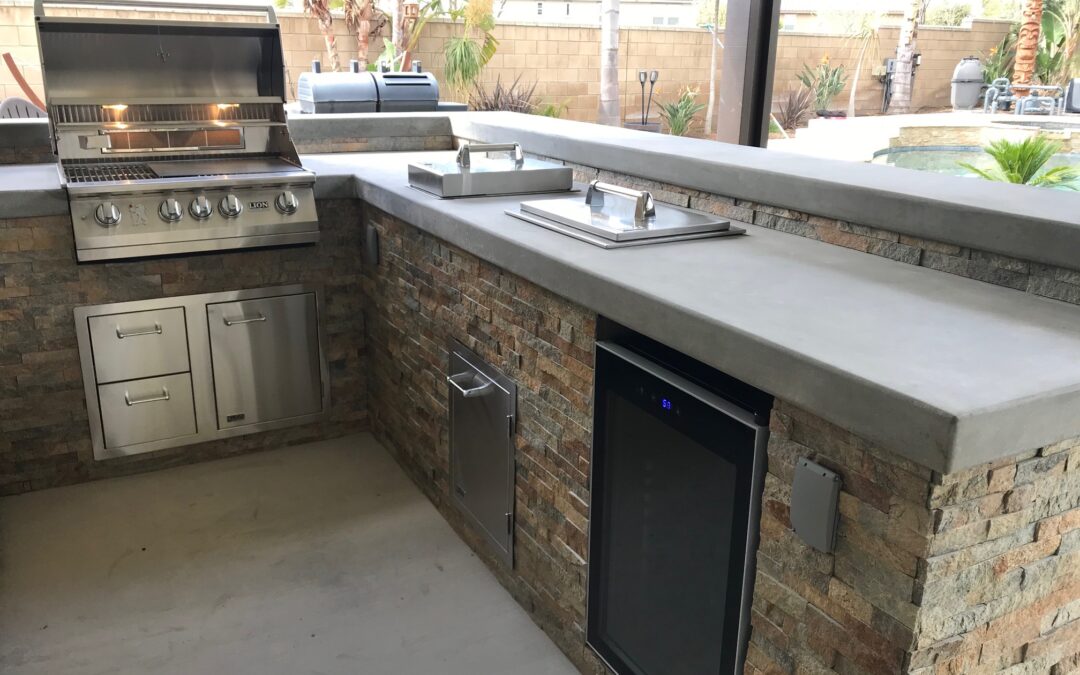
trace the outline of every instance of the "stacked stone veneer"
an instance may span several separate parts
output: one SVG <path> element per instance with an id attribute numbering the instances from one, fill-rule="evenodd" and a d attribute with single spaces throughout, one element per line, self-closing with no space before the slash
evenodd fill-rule
<path id="1" fill-rule="evenodd" d="M 792 406 L 780 404 L 773 411 L 753 613 L 753 635 L 747 661 L 748 673 L 908 673 L 916 675 L 979 673 L 1067 673 L 1080 671 L 1080 439 L 1045 447 L 1016 457 L 945 476 L 924 469 Z M 836 470 L 843 477 L 837 549 L 830 555 L 809 549 L 794 535 L 790 523 L 790 488 L 795 460 L 804 455 Z"/>
<path id="2" fill-rule="evenodd" d="M 961 246 L 906 235 L 892 231 L 681 187 L 648 179 L 562 162 L 574 169 L 576 180 L 586 182 L 597 178 L 651 191 L 658 200 L 705 211 L 736 220 L 848 248 L 905 263 L 924 267 L 1080 305 L 1080 259 L 1074 269 L 1058 267 Z"/>
<path id="3" fill-rule="evenodd" d="M 871 444 L 800 409 L 778 401 L 772 417 L 747 673 L 934 674 L 972 673 L 1066 673 L 1080 668 L 1080 442 L 1062 443 L 945 477 Z M 586 548 L 594 314 L 372 208 L 365 217 L 381 233 L 380 264 L 364 274 L 372 429 L 435 504 L 584 673 L 604 672 L 584 644 Z M 451 504 L 449 486 L 447 340 L 457 338 L 519 383 L 519 420 L 516 438 L 516 565 L 510 570 L 497 560 Z M 844 480 L 837 548 L 831 555 L 808 548 L 792 531 L 789 514 L 793 464 L 804 455 L 836 470 Z"/>
<path id="4" fill-rule="evenodd" d="M 76 264 L 71 222 L 69 216 L 0 220 L 0 495 L 14 493 L 313 440 L 366 429 L 365 379 L 363 375 L 364 337 L 359 281 L 359 204 L 349 201 L 329 201 L 318 203 L 323 241 L 315 245 L 92 264 Z M 331 410 L 326 422 L 99 462 L 93 459 L 75 330 L 75 306 L 307 282 L 321 288 L 324 311 L 321 328 L 327 333 L 331 384 Z"/>
<path id="5" fill-rule="evenodd" d="M 589 464 L 592 421 L 594 314 L 372 208 L 365 217 L 380 233 L 380 264 L 365 271 L 364 288 L 369 361 L 371 428 L 455 528 L 473 546 L 511 592 L 582 670 L 601 672 L 598 664 L 584 648 Z M 449 479 L 448 340 L 457 339 L 518 384 L 518 420 L 515 436 L 516 481 L 515 566 L 511 571 L 495 558 L 451 504 Z"/>

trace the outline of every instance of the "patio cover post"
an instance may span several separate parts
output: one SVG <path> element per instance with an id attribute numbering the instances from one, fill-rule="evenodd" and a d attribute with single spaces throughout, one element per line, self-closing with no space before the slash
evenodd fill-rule
<path id="1" fill-rule="evenodd" d="M 773 75 L 778 37 L 780 0 L 728 0 L 717 114 L 717 141 L 763 147 L 767 144 L 772 98 Z"/>

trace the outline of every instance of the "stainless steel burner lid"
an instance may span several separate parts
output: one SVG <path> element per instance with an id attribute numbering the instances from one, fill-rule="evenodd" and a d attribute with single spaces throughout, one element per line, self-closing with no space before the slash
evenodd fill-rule
<path id="1" fill-rule="evenodd" d="M 593 180 L 584 199 L 572 198 L 526 201 L 520 204 L 522 213 L 571 227 L 614 242 L 626 242 L 649 239 L 661 239 L 689 235 L 724 232 L 730 229 L 730 222 L 706 213 L 655 202 L 649 192 L 635 190 Z"/>
<path id="2" fill-rule="evenodd" d="M 410 185 L 444 198 L 538 193 L 568 191 L 573 188 L 573 173 L 571 168 L 550 162 L 525 157 L 518 143 L 503 144 L 466 144 L 461 146 L 455 160 L 425 163 L 411 163 L 408 168 Z M 491 157 L 496 153 L 506 153 L 498 157 Z"/>

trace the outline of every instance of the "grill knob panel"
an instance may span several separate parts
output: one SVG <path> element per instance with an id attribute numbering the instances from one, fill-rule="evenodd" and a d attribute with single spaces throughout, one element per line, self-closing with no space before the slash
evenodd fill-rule
<path id="1" fill-rule="evenodd" d="M 183 208 L 177 199 L 171 198 L 166 198 L 161 204 L 159 208 L 159 214 L 163 221 L 172 223 L 180 221 L 183 216 Z"/>
<path id="2" fill-rule="evenodd" d="M 284 191 L 278 195 L 275 201 L 275 205 L 278 211 L 286 215 L 291 215 L 297 212 L 299 206 L 299 202 L 295 194 L 290 191 Z"/>
<path id="3" fill-rule="evenodd" d="M 240 215 L 243 210 L 243 205 L 235 195 L 229 194 L 222 199 L 219 205 L 219 209 L 222 215 L 228 218 L 234 218 Z"/>
<path id="4" fill-rule="evenodd" d="M 122 217 L 120 209 L 110 201 L 100 203 L 95 212 L 95 218 L 100 225 L 107 226 L 112 226 L 118 224 Z"/>
<path id="5" fill-rule="evenodd" d="M 193 217 L 200 220 L 203 220 L 209 217 L 213 213 L 213 208 L 208 199 L 204 195 L 197 196 L 192 202 L 189 209 Z"/>

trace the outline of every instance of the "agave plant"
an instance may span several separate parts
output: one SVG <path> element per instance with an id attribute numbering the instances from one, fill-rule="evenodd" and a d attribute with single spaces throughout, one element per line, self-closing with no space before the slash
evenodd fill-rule
<path id="1" fill-rule="evenodd" d="M 686 136 L 693 126 L 694 117 L 707 106 L 696 102 L 698 93 L 696 89 L 686 88 L 674 102 L 660 104 L 660 115 L 667 122 L 670 134 L 677 136 Z"/>
<path id="2" fill-rule="evenodd" d="M 1061 144 L 1041 136 L 1033 136 L 1017 142 L 1002 139 L 995 141 L 984 149 L 995 161 L 996 166 L 988 170 L 984 170 L 967 163 L 959 163 L 962 167 L 987 180 L 1037 186 L 1066 188 L 1076 190 L 1080 179 L 1080 168 L 1069 166 L 1058 166 L 1043 170 L 1046 163 L 1056 154 L 1062 150 Z"/>

